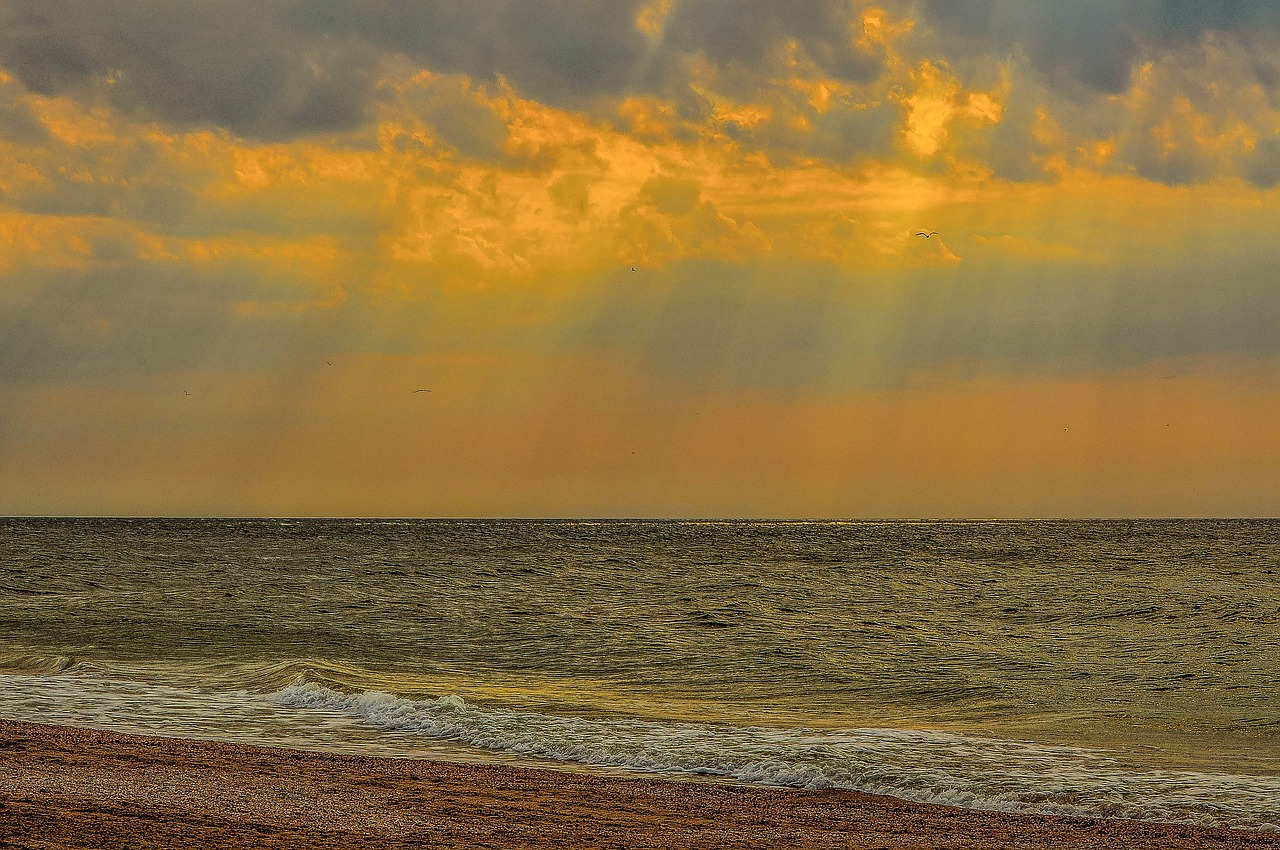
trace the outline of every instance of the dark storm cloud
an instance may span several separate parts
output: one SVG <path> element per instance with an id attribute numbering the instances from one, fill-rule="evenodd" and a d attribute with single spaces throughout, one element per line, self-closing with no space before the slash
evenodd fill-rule
<path id="1" fill-rule="evenodd" d="M 1130 31 L 1126 29 L 1125 8 L 1141 4 L 1118 4 L 1108 0 L 1069 0 L 1065 2 L 1031 4 L 1008 0 L 924 0 L 925 23 L 943 35 L 946 41 L 960 44 L 965 51 L 1005 53 L 1021 49 L 1041 71 L 1083 82 L 1096 88 L 1114 92 L 1124 89 L 1128 78 L 1128 64 L 1134 49 Z"/>
<path id="2" fill-rule="evenodd" d="M 485 82 L 506 78 L 520 93 L 558 105 L 583 106 L 596 96 L 643 92 L 678 96 L 689 88 L 684 75 L 690 57 L 701 56 L 747 88 L 767 83 L 769 67 L 786 41 L 795 40 L 801 53 L 832 77 L 861 81 L 875 74 L 880 60 L 853 47 L 850 25 L 856 12 L 849 3 L 830 0 L 720 0 L 676 5 L 657 48 L 636 28 L 639 0 L 602 3 L 591 0 L 516 0 L 408 2 L 389 0 L 79 0 L 0 0 L 0 63 L 30 89 L 46 95 L 92 91 L 166 122 L 219 126 L 250 137 L 279 138 L 353 128 L 365 117 L 383 61 L 398 56 L 435 71 L 463 73 Z"/>
<path id="3" fill-rule="evenodd" d="M 44 95 L 99 87 L 117 102 L 138 107 L 166 122 L 216 125 L 247 136 L 274 138 L 350 129 L 364 118 L 380 63 L 390 55 L 403 55 L 434 70 L 466 73 L 489 81 L 502 75 L 527 94 L 554 100 L 621 88 L 646 43 L 634 27 L 634 4 L 581 2 L 441 2 L 410 4 L 387 2 L 300 2 L 296 0 L 219 0 L 189 3 L 172 0 L 124 0 L 107 4 L 90 0 L 8 0 L 0 6 L 0 63 L 31 89 Z"/>
<path id="4" fill-rule="evenodd" d="M 342 129 L 352 126 L 362 117 L 371 80 L 373 56 L 360 44 L 302 34 L 288 28 L 281 19 L 285 3 L 220 0 L 185 3 L 157 0 L 103 3 L 92 0 L 9 0 L 0 7 L 0 63 L 32 90 L 47 95 L 98 88 L 119 105 L 137 108 L 164 121 L 188 124 L 210 124 L 257 137 L 278 137 Z"/>
<path id="5" fill-rule="evenodd" d="M 619 90 L 629 83 L 631 70 L 646 48 L 645 38 L 633 26 L 639 6 L 637 0 L 603 3 L 592 0 L 491 0 L 484 2 L 453 0 L 413 4 L 383 0 L 322 0 L 292 4 L 284 19 L 299 32 L 341 40 L 356 38 L 376 47 L 379 53 L 399 53 L 438 71 L 463 73 L 487 81 L 503 75 L 524 94 L 554 102 Z"/>
<path id="6" fill-rule="evenodd" d="M 464 73 L 485 81 L 502 75 L 523 94 L 558 104 L 580 104 L 597 95 L 643 92 L 677 96 L 687 86 L 686 63 L 694 55 L 733 73 L 746 86 L 763 84 L 787 41 L 795 41 L 800 51 L 826 73 L 838 79 L 865 81 L 881 70 L 881 59 L 853 46 L 858 10 L 848 0 L 703 0 L 674 4 L 657 47 L 635 25 L 644 2 L 628 0 L 604 3 L 593 0 L 494 0 L 481 3 L 451 0 L 413 5 L 376 1 L 324 0 L 294 5 L 287 19 L 301 30 L 343 38 L 355 36 L 383 50 L 405 55 L 435 70 Z"/>
<path id="7" fill-rule="evenodd" d="M 183 3 L 168 0 L 129 0 L 107 4 L 86 0 L 10 0 L 0 7 L 0 62 L 33 91 L 48 95 L 98 88 L 119 105 L 137 108 L 168 123 L 217 125 L 245 135 L 273 138 L 350 128 L 363 117 L 376 57 L 368 48 L 352 40 L 328 38 L 290 28 L 286 19 L 287 2 L 224 0 Z"/>
<path id="8" fill-rule="evenodd" d="M 1127 88 L 1133 63 L 1145 48 L 1170 46 L 1195 41 L 1210 31 L 1233 33 L 1244 40 L 1280 30 L 1280 4 L 1266 0 L 1137 0 L 1118 4 L 1112 0 L 1059 0 L 1055 2 L 1028 3 L 1023 0 L 922 0 L 926 23 L 948 40 L 963 43 L 965 50 L 999 53 L 1022 51 L 1037 69 L 1059 84 L 1080 84 L 1102 92 L 1117 93 Z"/>
<path id="9" fill-rule="evenodd" d="M 1264 28 L 1275 28 L 1280 22 L 1280 8 L 1271 0 L 1163 0 L 1154 4 L 1158 30 L 1162 34 L 1184 38 L 1195 38 L 1208 29 L 1244 33 Z"/>
<path id="10" fill-rule="evenodd" d="M 1249 181 L 1260 188 L 1268 189 L 1280 184 L 1280 138 L 1271 138 L 1259 142 L 1253 154 L 1245 164 L 1244 175 Z"/>
<path id="11" fill-rule="evenodd" d="M 755 77 L 759 70 L 772 64 L 781 46 L 794 39 L 799 50 L 821 70 L 834 78 L 851 81 L 871 80 L 882 68 L 881 58 L 854 46 L 859 12 L 852 3 L 823 0 L 702 0 L 676 4 L 667 25 L 666 47 L 688 54 L 701 54 L 718 66 L 745 72 L 748 78 Z"/>
<path id="12" fill-rule="evenodd" d="M 860 44 L 862 6 L 848 0 L 702 0 L 674 3 L 657 40 L 636 29 L 641 0 L 431 0 L 0 0 L 0 66 L 33 91 L 108 102 L 169 124 L 225 128 L 241 136 L 267 140 L 352 130 L 371 117 L 374 100 L 396 96 L 375 83 L 395 65 L 466 75 L 484 84 L 504 79 L 520 94 L 568 109 L 594 109 L 619 96 L 654 93 L 673 102 L 681 116 L 697 124 L 712 107 L 695 89 L 690 69 L 709 64 L 719 96 L 765 105 L 792 96 L 781 83 L 795 74 L 789 58 L 827 78 L 859 85 L 875 80 L 886 69 L 883 49 Z M 903 54 L 944 59 L 967 85 L 982 86 L 1005 57 L 1034 69 L 1037 80 L 1020 78 L 1002 120 L 973 151 L 990 155 L 1002 176 L 1033 177 L 1040 173 L 1033 130 L 1045 85 L 1081 107 L 1077 118 L 1061 119 L 1070 131 L 1101 139 L 1114 134 L 1114 127 L 1089 125 L 1101 114 L 1095 94 L 1125 91 L 1135 62 L 1146 54 L 1196 43 L 1207 31 L 1227 32 L 1240 44 L 1269 44 L 1280 27 L 1280 4 L 1255 0 L 1233 2 L 1073 0 L 1032 3 L 1016 0 L 906 0 L 888 3 L 892 15 L 918 18 Z M 780 120 L 722 130 L 750 146 L 834 159 L 892 150 L 900 109 L 890 98 L 809 116 L 803 132 Z M 490 161 L 502 155 L 503 119 L 458 96 L 436 91 L 417 114 L 433 125 L 438 138 L 470 158 Z M 1162 159 L 1134 141 L 1117 160 L 1152 178 L 1180 184 L 1214 175 L 1216 166 L 1190 151 Z M 1259 186 L 1275 184 L 1275 146 L 1263 143 L 1238 169 Z M 1266 49 L 1252 51 L 1251 77 L 1272 94 L 1279 74 Z M 5 136 L 38 133 L 40 128 L 18 114 L 0 120 Z"/>
<path id="13" fill-rule="evenodd" d="M 0 137 L 21 144 L 43 144 L 49 142 L 49 134 L 38 118 L 31 111 L 29 104 L 22 103 L 8 96 L 11 91 L 0 91 Z"/>

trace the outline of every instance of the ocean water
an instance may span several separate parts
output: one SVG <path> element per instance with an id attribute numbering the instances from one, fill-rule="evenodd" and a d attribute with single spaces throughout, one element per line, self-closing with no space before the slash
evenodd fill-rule
<path id="1" fill-rule="evenodd" d="M 66 519 L 0 518 L 0 717 L 136 732 L 385 755 L 510 763 L 784 786 L 849 788 L 975 808 L 1280 829 L 1280 521 L 774 522 L 411 520 Z"/>

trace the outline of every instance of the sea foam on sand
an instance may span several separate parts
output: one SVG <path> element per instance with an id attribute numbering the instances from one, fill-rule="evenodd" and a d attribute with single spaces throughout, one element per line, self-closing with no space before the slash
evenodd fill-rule
<path id="1" fill-rule="evenodd" d="M 1180 825 L 1001 813 L 917 803 L 847 791 L 771 789 L 647 779 L 622 779 L 531 769 L 306 752 L 0 721 L 0 834 L 12 847 L 169 847 L 175 846 L 352 848 L 379 845 L 427 847 L 657 847 L 917 848 L 938 846 L 976 848 L 1124 848 L 1128 850 L 1179 848 L 1280 848 L 1280 835 Z"/>

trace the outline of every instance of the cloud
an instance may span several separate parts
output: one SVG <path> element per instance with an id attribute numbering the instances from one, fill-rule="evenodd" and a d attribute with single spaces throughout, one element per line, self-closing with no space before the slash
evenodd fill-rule
<path id="1" fill-rule="evenodd" d="M 317 38 L 291 26 L 285 14 L 290 4 L 278 0 L 252 3 L 233 0 L 191 4 L 151 0 L 128 0 L 113 4 L 109 12 L 87 0 L 8 0 L 0 9 L 0 63 L 37 94 L 52 95 L 67 93 L 105 100 L 172 124 L 216 126 L 257 138 L 277 138 L 349 129 L 359 123 L 364 115 L 378 56 L 354 40 Z"/>
<path id="2" fill-rule="evenodd" d="M 1280 303 L 1273 298 L 1269 234 L 1277 220 L 1264 196 L 1235 184 L 1171 188 L 1137 178 L 1077 176 L 1060 185 L 1001 184 L 956 203 L 940 199 L 909 215 L 942 234 L 926 242 L 904 227 L 881 240 L 877 229 L 850 217 L 828 229 L 817 216 L 802 229 L 811 236 L 827 230 L 816 244 L 802 243 L 758 217 L 776 252 L 744 262 L 690 259 L 672 264 L 660 278 L 631 276 L 597 289 L 580 310 L 586 319 L 565 336 L 600 356 L 635 363 L 698 394 L 714 387 L 725 391 L 842 392 L 1001 375 L 1087 376 L 1175 363 L 1186 369 L 1208 361 L 1280 363 L 1280 346 L 1270 329 L 1280 322 Z M 927 255 L 939 238 L 965 259 L 957 264 Z M 867 262 L 873 246 L 883 252 L 881 262 Z M 857 211 L 874 222 L 871 209 Z"/>
<path id="3" fill-rule="evenodd" d="M 493 164 L 502 156 L 508 137 L 508 125 L 503 113 L 508 112 L 501 96 L 493 97 L 481 88 L 473 86 L 466 77 L 422 72 L 395 86 L 383 85 L 395 89 L 397 97 L 394 112 L 396 118 L 413 121 L 410 130 L 418 141 L 427 144 L 438 142 L 452 149 L 463 159 Z"/>
<path id="4" fill-rule="evenodd" d="M 922 87 L 903 101 L 912 106 L 923 99 L 935 122 L 919 122 L 914 112 L 908 114 L 908 136 L 916 148 L 937 146 L 955 167 L 964 163 L 991 168 L 999 177 L 1015 180 L 1056 180 L 1076 170 L 1132 175 L 1172 186 L 1241 177 L 1263 188 L 1270 186 L 1280 114 L 1275 85 L 1266 81 L 1280 64 L 1280 41 L 1210 32 L 1194 42 L 1178 43 L 1144 53 L 1117 93 L 1101 93 L 1075 86 L 1066 90 L 1037 70 L 1025 56 L 999 61 L 993 56 L 969 69 L 973 77 L 991 77 L 998 66 L 1004 80 L 986 92 L 994 108 L 990 122 L 970 121 L 962 134 L 947 142 L 945 134 L 960 125 L 950 120 L 962 98 L 985 94 L 972 86 L 963 97 L 938 100 Z M 920 131 L 941 126 L 941 134 Z"/>
<path id="5" fill-rule="evenodd" d="M 825 76 L 842 81 L 869 82 L 883 70 L 883 54 L 872 46 L 860 43 L 863 4 L 828 0 L 706 0 L 675 4 L 667 24 L 665 48 L 678 54 L 702 55 L 715 66 L 742 79 L 738 94 L 759 83 L 762 71 L 776 70 L 780 62 L 788 60 L 788 47 Z"/>
<path id="6" fill-rule="evenodd" d="M 6 0 L 0 7 L 0 63 L 32 91 L 47 96 L 64 94 L 110 102 L 176 126 L 213 126 L 255 139 L 279 139 L 358 128 L 380 96 L 376 84 L 397 61 L 490 84 L 505 79 L 520 95 L 565 108 L 589 109 L 596 99 L 653 94 L 699 109 L 690 89 L 690 67 L 700 62 L 716 69 L 729 94 L 744 95 L 768 86 L 793 55 L 832 79 L 867 83 L 883 69 L 881 48 L 859 43 L 860 13 L 854 4 L 829 0 L 677 3 L 656 7 L 636 1 L 600 3 L 589 0 L 497 0 L 479 5 L 461 0 L 396 5 L 372 0 L 222 0 L 192 4 L 158 0 L 120 0 L 106 13 L 90 0 Z"/>
<path id="7" fill-rule="evenodd" d="M 1174 185 L 1234 174 L 1265 176 L 1270 147 L 1264 143 L 1273 138 L 1280 124 L 1280 111 L 1257 80 L 1257 70 L 1262 62 L 1280 56 L 1280 51 L 1264 51 L 1221 37 L 1207 37 L 1137 69 L 1133 85 L 1121 101 L 1127 130 L 1116 134 L 1118 160 L 1132 164 L 1140 175 Z"/>
<path id="8" fill-rule="evenodd" d="M 489 83 L 504 76 L 524 95 L 555 103 L 574 102 L 602 92 L 617 92 L 626 88 L 636 65 L 645 54 L 649 43 L 635 25 L 641 4 L 635 0 L 599 4 L 590 0 L 542 0 L 533 3 L 502 0 L 480 4 L 458 0 L 411 4 L 325 0 L 319 2 L 291 3 L 286 18 L 302 32 L 343 41 L 354 37 L 375 47 L 379 52 L 400 54 L 437 71 L 465 74 Z"/>
<path id="9" fill-rule="evenodd" d="M 476 163 L 523 156 L 530 168 L 549 169 L 557 146 L 521 147 L 512 139 L 516 117 L 502 103 L 520 99 L 611 124 L 655 142 L 700 140 L 776 157 L 845 163 L 862 158 L 893 158 L 922 173 L 993 168 L 998 175 L 1014 179 L 1057 178 L 1066 167 L 1126 171 L 1176 185 L 1238 174 L 1265 187 L 1273 182 L 1280 8 L 1263 0 L 1231 2 L 1068 0 L 1062 3 L 821 0 L 706 0 L 702 2 L 554 0 L 394 4 L 379 0 L 222 0 L 192 4 L 160 0 L 119 0 L 107 15 L 91 0 L 3 0 L 0 4 L 0 66 L 22 87 L 53 102 L 65 97 L 180 133 L 212 128 L 261 143 L 346 133 L 345 145 L 376 148 L 374 124 L 393 112 L 414 114 L 422 137 Z M 0 120 L 8 139 L 32 139 L 51 128 L 20 108 Z M 83 213 L 121 202 L 103 189 L 79 197 Z M 157 211 L 184 199 L 156 195 L 151 202 Z M 432 79 L 431 85 L 404 86 L 420 72 Z"/>
<path id="10" fill-rule="evenodd" d="M 362 108 L 359 144 L 321 139 L 249 140 L 220 131 L 159 127 L 129 108 L 28 91 L 12 79 L 0 79 L 0 94 L 15 129 L 0 145 L 7 220 L 1 220 L 15 337 L 40 356 L 23 366 L 108 360 L 146 337 L 107 301 L 115 291 L 141 315 L 172 316 L 181 340 L 240 339 L 245 361 L 273 362 L 275 348 L 250 328 L 275 328 L 282 340 L 343 320 L 389 326 L 391 310 L 359 312 L 378 297 L 411 313 L 445 294 L 537 291 L 514 326 L 544 330 L 555 323 L 554 298 L 590 313 L 597 308 L 573 296 L 579 286 L 626 270 L 614 286 L 632 286 L 631 266 L 678 282 L 648 292 L 682 307 L 648 317 L 656 347 L 622 352 L 665 368 L 720 369 L 744 383 L 769 372 L 768 350 L 786 351 L 779 373 L 822 380 L 828 366 L 891 381 L 950 362 L 1112 368 L 1169 357 L 1274 355 L 1261 328 L 1278 317 L 1257 297 L 1258 261 L 1245 250 L 1235 279 L 1200 290 L 1176 264 L 1151 255 L 1125 231 L 1126 245 L 1105 242 L 1130 223 L 1098 209 L 1161 210 L 1181 196 L 1138 197 L 1144 179 L 1186 184 L 1243 174 L 1263 187 L 1277 180 L 1274 93 L 1246 82 L 1276 65 L 1271 47 L 1215 34 L 1145 62 L 1123 94 L 1073 100 L 1059 96 L 1023 59 L 965 65 L 919 58 L 911 19 L 857 6 L 799 2 L 761 15 L 739 43 L 712 32 L 728 5 L 672 4 L 638 30 L 636 8 L 585 16 L 576 38 L 623 23 L 648 45 L 700 59 L 698 115 L 656 95 L 630 96 L 596 112 L 559 107 L 525 95 L 512 82 L 423 69 L 402 57 L 383 66 L 376 101 Z M 362 43 L 410 37 L 376 29 L 371 6 L 275 6 L 259 13 L 293 33 L 366 29 Z M 1046 327 L 1019 313 L 994 326 L 982 304 L 1024 304 L 1030 292 L 1056 306 Z M 1062 178 L 1052 203 L 1035 202 L 1036 188 L 990 180 L 990 165 L 1002 176 Z M 938 321 L 929 299 L 941 280 L 954 325 L 905 327 L 899 311 Z M 740 102 L 719 90 L 725 68 L 760 62 Z M 1109 297 L 1134 326 L 1115 331 L 1092 315 L 1089 294 Z M 872 63 L 851 69 L 805 45 L 825 38 Z M 515 9 L 498 3 L 466 26 L 511 28 Z M 779 283 L 772 275 L 789 263 L 813 273 L 817 290 Z M 1042 232 L 992 225 L 1009 207 L 1021 210 Z M 781 326 L 770 325 L 769 299 L 795 299 L 796 309 Z M 682 342 L 683 316 L 722 333 Z M 414 349 L 425 336 L 395 332 L 386 345 Z M 1063 203 L 1072 180 L 1088 187 L 1069 210 Z M 925 225 L 945 235 L 927 243 L 909 235 Z M 1072 274 L 1104 282 L 1102 295 L 1074 281 Z M 794 347 L 792 326 L 812 334 L 811 344 Z M 1043 232 L 1058 220 L 1081 229 L 1069 234 Z M 412 14 L 462 14 L 445 4 Z M 545 8 L 564 17 L 577 7 L 560 3 Z M 47 293 L 32 301 L 12 300 L 28 289 Z M 1122 176 L 1115 183 L 1096 180 L 1088 171 Z M 125 76 L 98 89 L 107 99 Z M 465 346 L 434 323 L 431 332 Z M 1159 273 L 1172 281 L 1159 297 Z M 180 345 L 167 360 L 185 363 Z"/>
<path id="11" fill-rule="evenodd" d="M 1272 188 L 1280 183 L 1280 135 L 1274 135 L 1259 141 L 1244 165 L 1244 175 L 1248 181 L 1260 188 Z"/>
<path id="12" fill-rule="evenodd" d="M 635 26 L 636 4 L 549 0 L 538 2 L 388 4 L 377 2 L 304 2 L 297 0 L 222 0 L 192 4 L 157 0 L 121 0 L 105 14 L 99 5 L 85 0 L 7 0 L 0 9 L 0 64 L 36 93 L 92 95 L 174 125 L 215 126 L 255 139 L 276 139 L 349 130 L 361 125 L 378 94 L 375 84 L 387 62 L 400 58 L 437 71 L 466 74 L 485 81 L 507 78 L 525 94 L 555 102 L 575 101 L 599 92 L 623 91 L 647 43 Z"/>
<path id="13" fill-rule="evenodd" d="M 1280 7 L 1265 0 L 1218 0 L 1212 3 L 1195 0 L 1139 0 L 1120 4 L 1104 0 L 1066 0 L 1050 3 L 1029 3 L 1010 0 L 924 0 L 925 20 L 943 42 L 966 51 L 1007 55 L 1017 50 L 1050 80 L 1064 85 L 1081 84 L 1102 93 L 1117 94 L 1127 89 L 1132 71 L 1145 51 L 1161 51 L 1196 42 L 1210 32 L 1223 33 L 1244 40 L 1280 30 Z"/>

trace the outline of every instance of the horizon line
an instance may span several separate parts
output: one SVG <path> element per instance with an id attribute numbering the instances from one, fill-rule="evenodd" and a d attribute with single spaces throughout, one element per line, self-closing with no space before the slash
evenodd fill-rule
<path id="1" fill-rule="evenodd" d="M 0 520 L 23 519 L 108 520 L 215 520 L 366 521 L 419 521 L 428 522 L 461 521 L 572 522 L 708 522 L 839 523 L 851 524 L 868 523 L 1025 522 L 1105 522 L 1230 521 L 1277 521 L 1280 516 L 1252 515 L 1191 515 L 997 516 L 878 516 L 856 517 L 802 516 L 706 516 L 584 515 L 580 516 L 498 515 L 446 515 L 424 516 L 406 515 L 240 514 L 0 514 Z"/>

